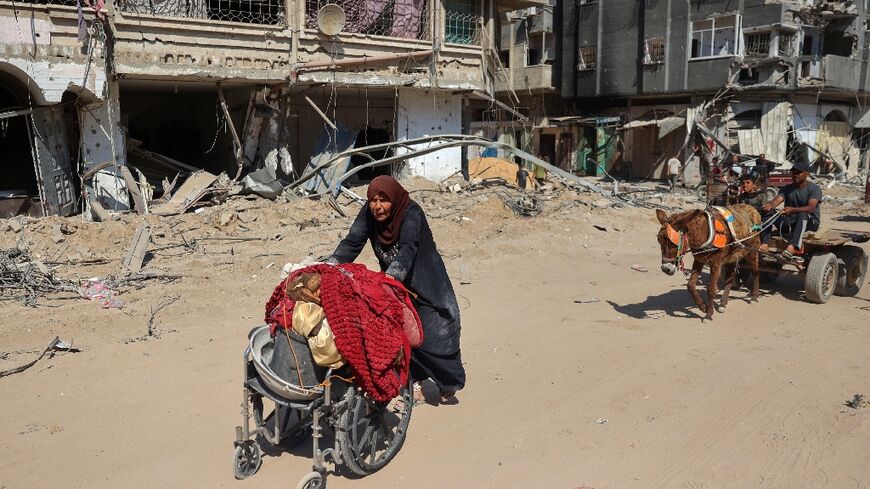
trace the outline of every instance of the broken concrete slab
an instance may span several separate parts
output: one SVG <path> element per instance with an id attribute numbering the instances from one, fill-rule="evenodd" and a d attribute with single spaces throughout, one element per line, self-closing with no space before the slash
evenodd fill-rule
<path id="1" fill-rule="evenodd" d="M 122 264 L 122 272 L 129 273 L 136 273 L 141 270 L 147 250 L 151 240 L 151 229 L 147 222 L 143 222 L 137 228 L 133 238 L 125 254 Z"/>
<path id="2" fill-rule="evenodd" d="M 152 209 L 152 213 L 156 215 L 163 216 L 175 215 L 183 213 L 194 204 L 199 201 L 208 189 L 216 180 L 217 176 L 205 171 L 198 171 L 190 176 L 180 187 L 168 202 L 155 205 Z"/>
<path id="3" fill-rule="evenodd" d="M 55 224 L 52 229 L 51 237 L 55 244 L 58 244 L 65 241 L 65 236 L 63 232 L 61 224 Z"/>
<path id="4" fill-rule="evenodd" d="M 19 220 L 17 219 L 10 219 L 8 222 L 8 227 L 12 232 L 17 233 L 21 232 L 23 230 L 23 226 Z"/>
<path id="5" fill-rule="evenodd" d="M 136 212 L 142 214 L 146 213 L 146 204 L 139 187 L 139 184 L 133 176 L 128 167 L 124 166 L 120 168 L 121 174 L 127 186 L 127 188 L 134 201 L 134 208 Z"/>

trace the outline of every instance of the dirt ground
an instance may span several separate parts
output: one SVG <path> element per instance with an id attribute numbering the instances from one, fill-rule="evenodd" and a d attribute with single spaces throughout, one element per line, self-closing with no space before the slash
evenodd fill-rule
<path id="1" fill-rule="evenodd" d="M 802 300 L 802 280 L 790 276 L 765 287 L 759 303 L 749 304 L 745 290 L 736 291 L 726 312 L 703 324 L 685 289 L 683 277 L 661 274 L 655 213 L 646 207 L 606 207 L 599 197 L 567 191 L 551 195 L 539 217 L 519 218 L 504 207 L 497 188 L 456 195 L 416 180 L 412 196 L 425 207 L 463 309 L 462 347 L 469 380 L 456 405 L 415 407 L 406 443 L 397 457 L 383 470 L 363 479 L 331 474 L 329 488 L 593 488 L 870 488 L 870 405 L 844 406 L 856 394 L 870 394 L 870 286 L 852 298 L 836 297 L 823 306 Z M 310 447 L 267 457 L 254 478 L 236 482 L 232 473 L 234 427 L 240 423 L 242 357 L 248 331 L 262 321 L 263 308 L 284 263 L 330 253 L 350 223 L 319 202 L 274 203 L 262 200 L 236 200 L 177 217 L 147 217 L 156 233 L 144 271 L 183 276 L 174 282 L 150 281 L 122 291 L 123 309 L 108 309 L 70 294 L 44 297 L 34 309 L 13 300 L 0 301 L 0 371 L 28 362 L 56 335 L 83 350 L 44 359 L 26 371 L 0 379 L 0 488 L 212 488 L 293 487 L 310 468 Z M 26 244 L 35 258 L 55 264 L 58 277 L 81 279 L 114 275 L 141 216 L 125 216 L 122 220 L 100 224 L 53 218 L 28 222 L 20 232 L 8 228 L 0 234 L 0 250 Z M 870 230 L 870 214 L 848 189 L 831 191 L 844 199 L 823 205 L 824 227 Z M 650 197 L 647 204 L 694 208 L 690 200 Z M 153 336 L 146 335 L 149 319 L 160 304 L 169 304 L 153 316 Z M 59 243 L 55 228 L 59 223 L 67 232 Z M 368 248 L 360 260 L 375 266 Z M 359 208 L 346 205 L 350 217 Z"/>

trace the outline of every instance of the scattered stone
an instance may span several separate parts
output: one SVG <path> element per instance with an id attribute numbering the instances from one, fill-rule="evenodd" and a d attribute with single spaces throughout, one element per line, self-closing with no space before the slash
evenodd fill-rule
<path id="1" fill-rule="evenodd" d="M 642 265 L 638 264 L 635 264 L 631 266 L 631 269 L 636 271 L 645 273 L 648 272 L 648 269 Z"/>
<path id="2" fill-rule="evenodd" d="M 593 423 L 602 425 L 608 423 L 608 421 L 607 419 L 598 417 L 593 420 Z"/>
<path id="3" fill-rule="evenodd" d="M 599 302 L 601 301 L 597 298 L 593 297 L 582 297 L 577 299 L 576 300 L 575 298 L 574 303 L 581 304 L 594 303 Z"/>
<path id="4" fill-rule="evenodd" d="M 51 239 L 57 244 L 61 243 L 61 242 L 65 241 L 65 236 L 62 229 L 61 224 L 57 224 L 52 227 Z"/>
<path id="5" fill-rule="evenodd" d="M 234 211 L 222 211 L 219 216 L 219 225 L 222 227 L 226 227 L 235 220 L 238 219 L 237 213 Z"/>
<path id="6" fill-rule="evenodd" d="M 595 208 L 608 208 L 612 206 L 613 204 L 610 200 L 606 199 L 600 199 L 593 202 L 592 205 Z"/>
<path id="7" fill-rule="evenodd" d="M 10 219 L 8 222 L 8 229 L 16 233 L 22 232 L 23 228 L 21 222 L 16 219 Z"/>

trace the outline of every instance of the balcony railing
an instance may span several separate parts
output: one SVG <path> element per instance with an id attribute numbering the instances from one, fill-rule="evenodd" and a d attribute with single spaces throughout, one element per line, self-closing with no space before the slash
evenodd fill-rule
<path id="1" fill-rule="evenodd" d="M 212 20 L 235 22 L 264 25 L 287 25 L 284 0 L 116 0 L 119 10 L 124 13 Z M 75 0 L 71 3 L 75 5 Z"/>
<path id="2" fill-rule="evenodd" d="M 327 4 L 337 4 L 344 10 L 346 18 L 345 24 L 342 32 L 410 39 L 431 39 L 429 0 L 306 0 L 306 28 L 317 29 L 317 14 L 322 7 Z"/>

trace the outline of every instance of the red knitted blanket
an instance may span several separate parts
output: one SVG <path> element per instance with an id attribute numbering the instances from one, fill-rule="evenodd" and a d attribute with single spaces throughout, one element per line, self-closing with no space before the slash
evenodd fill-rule
<path id="1" fill-rule="evenodd" d="M 397 396 L 402 386 L 407 384 L 411 347 L 403 328 L 406 306 L 412 310 L 421 339 L 422 328 L 419 318 L 411 303 L 408 291 L 401 283 L 380 272 L 374 272 L 359 264 L 328 265 L 320 264 L 296 271 L 289 278 L 278 285 L 266 305 L 265 321 L 270 325 L 273 337 L 278 326 L 291 329 L 294 303 L 285 292 L 286 284 L 302 273 L 319 273 L 321 277 L 320 295 L 323 309 L 335 337 L 336 346 L 354 373 L 357 384 L 375 400 L 385 402 Z M 395 292 L 391 295 L 384 288 L 385 283 Z"/>

